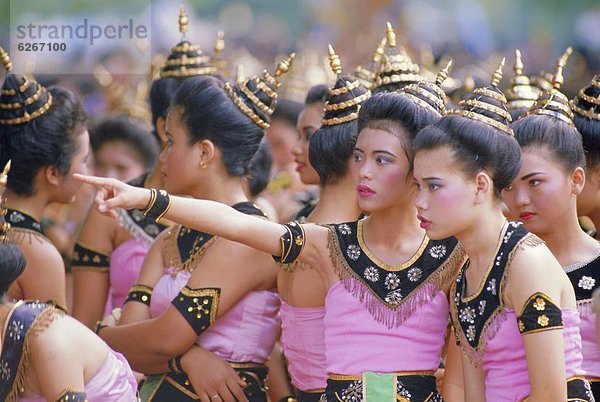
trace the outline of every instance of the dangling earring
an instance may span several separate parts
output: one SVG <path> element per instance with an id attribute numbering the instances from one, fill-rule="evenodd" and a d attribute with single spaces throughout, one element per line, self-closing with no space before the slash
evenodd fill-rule
<path id="1" fill-rule="evenodd" d="M 201 168 L 204 169 L 208 166 L 207 165 L 205 162 L 201 162 L 200 165 Z"/>

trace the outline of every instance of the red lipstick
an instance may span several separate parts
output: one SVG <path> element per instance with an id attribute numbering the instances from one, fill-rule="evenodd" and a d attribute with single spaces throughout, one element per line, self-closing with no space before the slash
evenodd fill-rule
<path id="1" fill-rule="evenodd" d="M 432 222 L 426 219 L 421 215 L 417 215 L 417 218 L 421 221 L 420 226 L 421 228 L 425 229 L 429 228 L 432 224 Z"/>
<path id="2" fill-rule="evenodd" d="M 371 196 L 375 194 L 375 191 L 370 188 L 369 186 L 361 184 L 357 188 L 358 193 L 360 197 L 367 197 Z"/>
<path id="3" fill-rule="evenodd" d="M 523 221 L 528 221 L 532 219 L 536 214 L 532 212 L 528 211 L 523 211 L 519 216 L 519 218 Z"/>

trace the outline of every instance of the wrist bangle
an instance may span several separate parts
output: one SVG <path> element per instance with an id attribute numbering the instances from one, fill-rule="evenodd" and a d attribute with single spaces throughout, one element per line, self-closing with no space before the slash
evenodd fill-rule
<path id="1" fill-rule="evenodd" d="M 100 321 L 97 321 L 97 322 L 94 328 L 94 332 L 98 335 L 99 335 L 99 332 L 104 328 L 108 326 L 104 324 Z"/>
<path id="2" fill-rule="evenodd" d="M 150 189 L 151 193 L 151 197 L 149 203 L 143 211 L 143 215 L 152 219 L 155 221 L 159 221 L 167 212 L 171 205 L 171 199 L 168 193 L 164 190 Z"/>
<path id="3" fill-rule="evenodd" d="M 170 371 L 176 373 L 176 374 L 180 374 L 184 372 L 184 370 L 181 364 L 181 356 L 176 356 L 178 357 L 173 358 L 168 361 L 168 366 Z"/>
<path id="4" fill-rule="evenodd" d="M 147 211 L 151 208 L 154 203 L 156 199 L 156 189 L 152 188 L 147 190 L 151 191 L 150 192 L 150 196 L 149 200 L 147 204 L 142 210 L 142 212 L 146 212 Z"/>

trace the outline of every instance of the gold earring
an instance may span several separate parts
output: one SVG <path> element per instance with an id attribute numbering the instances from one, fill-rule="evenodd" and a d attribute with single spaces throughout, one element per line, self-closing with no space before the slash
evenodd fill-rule
<path id="1" fill-rule="evenodd" d="M 201 162 L 200 165 L 201 168 L 204 169 L 208 166 L 207 165 L 205 162 Z"/>

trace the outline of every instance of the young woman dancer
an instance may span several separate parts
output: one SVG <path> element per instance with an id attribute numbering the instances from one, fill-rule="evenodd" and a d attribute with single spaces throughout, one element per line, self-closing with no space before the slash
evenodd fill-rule
<path id="1" fill-rule="evenodd" d="M 578 215 L 582 216 L 586 216 L 592 220 L 596 229 L 596 238 L 598 238 L 597 234 L 600 229 L 600 75 L 596 75 L 588 86 L 580 90 L 578 96 L 570 102 L 574 113 L 574 124 L 581 135 L 586 158 L 586 178 L 585 185 L 581 193 L 577 198 L 577 203 Z"/>
<path id="2" fill-rule="evenodd" d="M 100 211 L 113 215 L 115 207 L 148 208 L 150 215 L 160 215 L 270 253 L 283 263 L 301 262 L 317 270 L 327 290 L 324 326 L 328 378 L 326 400 L 395 401 L 399 395 L 413 401 L 440 400 L 433 374 L 438 367 L 445 336 L 448 312 L 447 290 L 464 256 L 455 239 L 432 240 L 420 229 L 413 206 L 414 191 L 410 169 L 411 142 L 418 130 L 438 119 L 444 111 L 444 94 L 440 87 L 446 71 L 434 83 L 422 83 L 401 93 L 383 93 L 367 100 L 359 111 L 359 131 L 352 168 L 360 209 L 368 213 L 367 219 L 328 226 L 292 223 L 281 225 L 247 216 L 219 203 L 174 197 L 162 192 L 151 198 L 148 190 L 138 189 L 114 180 L 79 176 L 83 180 L 99 187 L 98 199 Z M 353 119 L 356 112 L 349 108 L 368 95 L 363 94 L 336 107 L 350 111 L 337 119 Z"/>
<path id="3" fill-rule="evenodd" d="M 582 341 L 583 368 L 586 372 L 586 377 L 592 385 L 596 399 L 600 399 L 600 350 L 596 336 L 596 317 L 591 308 L 592 292 L 600 286 L 600 244 L 581 229 L 577 214 L 577 197 L 581 194 L 585 180 L 585 158 L 580 135 L 573 124 L 573 117 L 567 97 L 559 91 L 562 81 L 561 71 L 565 60 L 561 59 L 559 70 L 555 76 L 553 91 L 543 93 L 526 116 L 511 124 L 522 151 L 522 165 L 518 175 L 511 185 L 504 190 L 503 196 L 514 217 L 518 216 L 527 230 L 539 236 L 545 243 L 566 272 L 574 289 L 581 320 L 579 325 Z"/>
<path id="4" fill-rule="evenodd" d="M 81 402 L 89 400 L 103 402 L 136 401 L 136 383 L 128 364 L 122 355 L 115 353 L 101 340 L 76 320 L 66 315 L 63 310 L 52 304 L 30 301 L 10 302 L 5 296 L 5 292 L 25 270 L 26 261 L 18 245 L 8 242 L 7 230 L 11 227 L 4 220 L 6 210 L 0 206 L 0 299 L 0 324 L 3 329 L 0 335 L 1 352 L 0 357 L 2 375 L 0 379 L 0 400 L 7 402 L 18 402 L 65 401 Z M 0 200 L 6 184 L 9 163 L 0 175 Z"/>
<path id="5" fill-rule="evenodd" d="M 89 135 L 85 125 L 86 115 L 75 95 L 64 89 L 56 87 L 48 90 L 30 77 L 11 74 L 12 64 L 7 53 L 0 47 L 0 59 L 7 72 L 0 96 L 0 162 L 2 166 L 12 159 L 12 173 L 8 179 L 6 220 L 11 224 L 10 239 L 21 246 L 27 262 L 24 272 L 11 285 L 7 292 L 7 296 L 14 299 L 52 300 L 60 306 L 66 309 L 65 276 L 65 266 L 60 253 L 43 232 L 40 222 L 44 209 L 53 202 L 71 203 L 82 183 L 73 179 L 73 173 L 87 173 L 87 158 L 89 154 Z"/>
<path id="6" fill-rule="evenodd" d="M 120 210 L 118 221 L 106 217 L 95 210 L 90 211 L 76 245 L 72 267 L 74 279 L 74 297 L 73 316 L 92 329 L 96 322 L 115 308 L 121 308 L 127 297 L 128 291 L 136 279 L 143 261 L 154 239 L 167 227 L 165 222 L 155 222 L 145 217 L 138 211 L 130 211 Z M 201 51 L 199 47 L 184 39 L 172 48 L 171 54 L 160 72 L 160 78 L 152 83 L 150 91 L 150 102 L 154 129 L 153 134 L 163 150 L 166 146 L 166 121 L 169 105 L 176 91 L 187 77 L 209 74 L 214 74 L 217 69 L 210 64 L 210 58 Z M 131 184 L 142 188 L 163 187 L 164 183 L 161 172 L 162 164 L 160 159 L 151 170 L 131 181 Z M 180 16 L 180 31 L 185 32 L 186 16 L 183 7 Z M 196 64 L 189 64 L 187 60 L 194 60 Z"/>
<path id="7" fill-rule="evenodd" d="M 360 214 L 356 198 L 356 191 L 350 172 L 350 162 L 357 136 L 357 115 L 344 119 L 350 113 L 358 111 L 364 101 L 360 100 L 349 108 L 342 108 L 338 105 L 370 93 L 367 88 L 360 86 L 355 78 L 341 75 L 341 62 L 330 46 L 329 55 L 334 73 L 338 76 L 334 87 L 327 91 L 329 100 L 324 106 L 319 102 L 307 105 L 299 117 L 300 139 L 296 147 L 296 160 L 304 158 L 299 171 L 303 183 L 311 179 L 313 174 L 320 179 L 320 199 L 307 217 L 298 219 L 302 222 L 327 223 L 341 223 L 356 220 Z M 325 390 L 327 381 L 323 320 L 325 315 L 325 300 L 327 289 L 316 270 L 302 264 L 288 264 L 278 275 L 278 289 L 282 302 L 280 314 L 282 321 L 282 332 L 281 337 L 292 383 L 296 389 L 299 402 L 318 402 Z"/>
<path id="8" fill-rule="evenodd" d="M 568 399 L 586 401 L 593 400 L 581 368 L 581 340 L 578 327 L 579 321 L 573 289 L 566 275 L 543 242 L 520 224 L 506 221 L 502 213 L 501 192 L 517 176 L 521 162 L 519 145 L 513 137 L 505 97 L 497 87 L 500 80 L 502 65 L 493 75 L 491 86 L 476 89 L 470 98 L 461 102 L 461 109 L 452 111 L 438 122 L 420 132 L 415 141 L 414 175 L 419 191 L 416 203 L 421 225 L 432 239 L 455 235 L 470 258 L 462 268 L 451 290 L 451 315 L 457 341 L 462 346 L 465 401 L 562 401 Z"/>
<path id="9" fill-rule="evenodd" d="M 111 346 L 125 354 L 134 368 L 146 373 L 156 373 L 161 367 L 164 373 L 148 377 L 140 391 L 144 401 L 210 399 L 266 401 L 265 387 L 266 369 L 264 364 L 273 346 L 279 322 L 277 318 L 279 299 L 275 291 L 277 271 L 268 255 L 257 250 L 178 224 L 157 237 L 145 259 L 137 284 L 132 287 L 123 311 L 121 326 L 103 329 L 99 333 Z M 247 200 L 244 190 L 245 175 L 263 136 L 279 85 L 279 78 L 289 67 L 289 59 L 279 64 L 274 76 L 265 71 L 261 78 L 252 78 L 234 87 L 211 77 L 193 77 L 186 80 L 175 95 L 167 121 L 167 147 L 161 155 L 166 186 L 169 191 L 232 206 L 244 216 L 252 215 L 264 217 L 261 211 Z M 203 394 L 197 395 L 177 356 L 189 350 L 195 344 L 227 361 L 240 373 L 248 386 L 241 392 L 239 382 L 219 384 L 218 389 L 203 389 Z M 153 190 L 159 200 L 167 192 Z"/>

